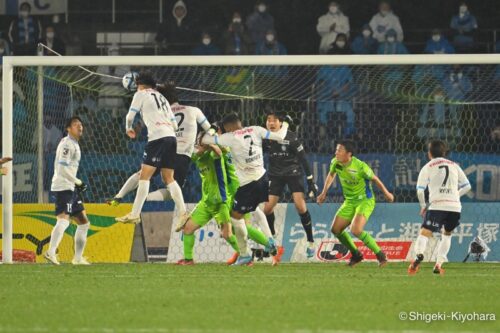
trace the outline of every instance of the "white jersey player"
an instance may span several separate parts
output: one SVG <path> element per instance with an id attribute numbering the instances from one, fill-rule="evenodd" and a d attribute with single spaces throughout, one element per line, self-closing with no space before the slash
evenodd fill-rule
<path id="1" fill-rule="evenodd" d="M 135 116 L 139 113 L 148 131 L 148 142 L 145 148 L 136 197 L 133 205 L 132 212 L 122 217 L 116 219 L 116 221 L 126 223 L 139 223 L 141 211 L 149 191 L 150 179 L 158 168 L 160 169 L 163 179 L 174 201 L 182 219 L 187 219 L 186 209 L 181 189 L 174 177 L 175 162 L 177 145 L 176 132 L 178 125 L 169 103 L 165 97 L 155 89 L 156 83 L 150 72 L 142 72 L 136 77 L 136 82 L 138 89 L 133 98 L 126 120 L 126 133 L 132 139 L 136 138 L 136 133 L 132 127 Z"/>
<path id="2" fill-rule="evenodd" d="M 420 213 L 424 220 L 422 225 L 420 234 L 417 239 L 414 247 L 416 255 L 416 259 L 411 263 L 408 269 L 408 274 L 414 274 L 418 271 L 419 265 L 424 258 L 424 252 L 426 248 L 429 237 L 432 237 L 433 232 L 442 232 L 441 239 L 438 246 L 437 261 L 433 271 L 437 274 L 443 274 L 442 264 L 447 260 L 447 255 L 451 245 L 451 236 L 452 232 L 459 224 L 461 209 L 460 197 L 468 192 L 471 188 L 470 184 L 462 169 L 455 163 L 445 158 L 446 152 L 446 145 L 443 141 L 435 140 L 429 143 L 428 156 L 430 160 L 421 170 L 417 182 L 417 194 L 421 209 Z M 424 191 L 428 188 L 429 196 L 429 202 L 426 204 Z"/>
<path id="3" fill-rule="evenodd" d="M 174 165 L 174 178 L 179 185 L 183 188 L 191 163 L 191 159 L 194 149 L 198 126 L 199 126 L 205 131 L 209 131 L 211 125 L 201 110 L 195 107 L 179 104 L 177 93 L 174 85 L 166 83 L 157 85 L 156 90 L 166 98 L 176 119 L 178 128 L 176 132 L 177 142 L 176 155 Z M 116 206 L 120 204 L 123 198 L 131 191 L 136 189 L 138 185 L 140 176 L 140 171 L 130 176 L 118 193 L 113 198 L 106 201 L 109 205 Z M 168 189 L 162 188 L 148 194 L 146 201 L 160 201 L 172 199 Z"/>
<path id="4" fill-rule="evenodd" d="M 86 186 L 81 180 L 77 178 L 77 174 L 81 157 L 81 150 L 78 142 L 82 135 L 83 131 L 83 125 L 80 117 L 72 117 L 68 122 L 66 126 L 68 135 L 61 140 L 57 148 L 54 166 L 54 174 L 52 179 L 51 188 L 52 193 L 55 198 L 55 214 L 57 217 L 57 221 L 51 233 L 50 243 L 48 251 L 43 254 L 46 259 L 54 264 L 59 265 L 59 262 L 56 253 L 58 247 L 63 238 L 64 234 L 70 223 L 70 218 L 74 219 L 78 225 L 74 236 L 75 246 L 75 253 L 72 262 L 75 265 L 89 265 L 88 261 L 83 257 L 83 253 L 87 238 L 87 234 L 90 224 L 84 208 L 81 193 L 86 190 Z"/>
<path id="5" fill-rule="evenodd" d="M 288 125 L 285 121 L 281 130 L 277 132 L 272 132 L 262 127 L 257 126 L 243 127 L 239 118 L 236 114 L 232 114 L 225 117 L 222 122 L 224 128 L 226 133 L 219 136 L 204 136 L 201 143 L 208 144 L 216 144 L 230 148 L 233 163 L 235 164 L 236 172 L 240 185 L 235 195 L 231 214 L 239 244 L 240 250 L 240 256 L 235 264 L 240 265 L 245 265 L 251 263 L 252 257 L 249 252 L 246 245 L 246 229 L 242 220 L 243 216 L 247 213 L 256 211 L 254 217 L 262 230 L 269 240 L 270 251 L 273 256 L 276 255 L 276 245 L 268 225 L 267 220 L 263 212 L 258 207 L 259 204 L 268 200 L 268 181 L 264 164 L 262 145 L 263 139 L 268 139 L 278 141 L 283 140 L 286 135 Z"/>

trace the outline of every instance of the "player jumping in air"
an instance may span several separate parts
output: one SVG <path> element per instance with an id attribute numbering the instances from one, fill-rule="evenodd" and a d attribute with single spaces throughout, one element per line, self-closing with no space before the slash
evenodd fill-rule
<path id="1" fill-rule="evenodd" d="M 78 142 L 82 136 L 83 130 L 83 125 L 80 117 L 73 117 L 66 123 L 66 128 L 68 135 L 61 140 L 57 148 L 54 166 L 54 174 L 52 179 L 51 190 L 55 198 L 55 214 L 57 217 L 57 221 L 51 233 L 50 243 L 48 251 L 44 253 L 44 257 L 53 264 L 60 265 L 56 253 L 57 249 L 72 218 L 76 221 L 77 225 L 76 231 L 74 237 L 74 243 L 75 253 L 71 264 L 78 265 L 89 265 L 89 262 L 83 257 L 83 253 L 87 239 L 87 234 L 90 224 L 84 208 L 81 193 L 86 190 L 86 186 L 81 180 L 76 177 L 81 157 L 81 150 Z"/>
<path id="2" fill-rule="evenodd" d="M 416 258 L 410 265 L 407 272 L 412 275 L 418 271 L 420 263 L 423 261 L 427 243 L 433 232 L 442 232 L 441 239 L 438 245 L 437 260 L 433 272 L 437 274 L 445 274 L 442 265 L 447 259 L 447 255 L 451 245 L 451 235 L 453 231 L 459 224 L 461 209 L 460 197 L 468 192 L 471 188 L 469 181 L 461 168 L 455 163 L 445 158 L 447 151 L 446 145 L 443 141 L 437 140 L 429 142 L 428 149 L 428 157 L 430 160 L 420 171 L 417 183 L 417 194 L 421 209 L 420 214 L 424 219 L 419 236 L 417 238 L 414 247 Z M 427 206 L 424 192 L 427 187 L 429 191 L 429 202 Z"/>
<path id="3" fill-rule="evenodd" d="M 243 127 L 238 115 L 232 114 L 225 117 L 222 122 L 224 128 L 226 132 L 220 136 L 211 136 L 205 135 L 202 140 L 202 144 L 215 144 L 231 148 L 232 160 L 235 162 L 236 172 L 240 185 L 236 192 L 231 214 L 233 221 L 240 251 L 240 255 L 236 263 L 238 265 L 244 265 L 248 264 L 253 260 L 247 244 L 247 230 L 242 219 L 246 213 L 255 212 L 254 217 L 266 236 L 269 240 L 270 253 L 275 257 L 277 250 L 264 214 L 258 207 L 259 204 L 268 200 L 268 182 L 263 160 L 262 143 L 262 139 L 268 139 L 280 141 L 285 137 L 288 123 L 284 122 L 282 128 L 279 132 L 275 133 L 269 131 L 264 128 L 257 126 Z"/>
<path id="4" fill-rule="evenodd" d="M 308 196 L 313 197 L 317 196 L 318 188 L 313 179 L 303 146 L 297 138 L 296 134 L 288 130 L 284 141 L 272 141 L 268 140 L 264 141 L 264 151 L 269 152 L 269 198 L 265 205 L 264 210 L 271 231 L 274 237 L 276 233 L 274 226 L 275 218 L 274 209 L 286 185 L 290 191 L 297 211 L 299 215 L 307 237 L 308 245 L 306 252 L 307 257 L 310 258 L 314 256 L 314 243 L 311 217 L 307 209 L 304 194 L 304 186 L 303 171 L 305 172 L 308 185 Z M 274 111 L 267 114 L 266 128 L 272 132 L 276 132 L 281 129 L 283 118 L 279 117 Z M 283 248 L 281 245 L 278 249 L 277 259 L 280 260 L 283 253 Z"/>
<path id="5" fill-rule="evenodd" d="M 141 72 L 136 79 L 137 91 L 134 95 L 126 120 L 126 133 L 132 139 L 136 138 L 136 134 L 132 127 L 135 116 L 140 113 L 148 131 L 148 142 L 145 148 L 137 192 L 131 212 L 123 217 L 116 218 L 116 222 L 129 223 L 139 223 L 141 211 L 149 191 L 150 180 L 157 168 L 161 169 L 162 178 L 166 185 L 179 213 L 180 219 L 184 224 L 188 217 L 181 189 L 174 177 L 175 162 L 177 145 L 176 132 L 178 125 L 175 117 L 166 98 L 155 89 L 156 83 L 150 72 Z"/>
<path id="6" fill-rule="evenodd" d="M 375 198 L 371 183 L 374 182 L 383 193 L 388 202 L 393 202 L 394 198 L 393 194 L 389 192 L 381 181 L 367 164 L 353 156 L 354 152 L 354 142 L 347 140 L 338 143 L 336 148 L 335 157 L 331 162 L 329 174 L 326 179 L 322 193 L 318 196 L 317 201 L 319 205 L 325 201 L 327 193 L 337 174 L 341 184 L 344 197 L 344 202 L 337 212 L 333 222 L 331 231 L 339 240 L 342 244 L 348 248 L 351 253 L 351 258 L 349 264 L 352 267 L 363 260 L 363 256 L 358 250 L 346 228 L 350 225 L 351 232 L 376 254 L 380 266 L 387 264 L 387 258 L 371 235 L 364 231 L 364 228 L 375 207 Z"/>

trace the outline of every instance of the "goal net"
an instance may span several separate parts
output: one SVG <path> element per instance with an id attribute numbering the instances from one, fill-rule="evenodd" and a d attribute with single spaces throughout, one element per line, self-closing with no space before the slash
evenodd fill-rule
<path id="1" fill-rule="evenodd" d="M 142 252 L 148 245 L 136 240 L 138 231 L 144 237 L 149 231 L 115 223 L 114 218 L 129 211 L 135 192 L 126 197 L 125 204 L 112 208 L 103 204 L 105 199 L 113 196 L 131 174 L 139 169 L 146 138 L 143 132 L 137 140 L 128 140 L 124 130 L 124 121 L 132 95 L 121 86 L 121 77 L 129 71 L 151 70 L 159 82 L 173 81 L 177 85 L 181 103 L 199 107 L 212 123 L 231 111 L 239 113 L 247 125 L 265 125 L 265 113 L 270 110 L 288 113 L 296 120 L 290 129 L 297 132 L 305 147 L 317 184 L 321 189 L 338 140 L 348 138 L 356 142 L 358 156 L 369 163 L 396 198 L 397 204 L 377 206 L 369 228 L 378 239 L 410 241 L 416 237 L 421 223 L 417 213 L 415 187 L 419 170 L 426 163 L 425 144 L 431 138 L 445 139 L 451 150 L 450 158 L 462 165 L 474 189 L 465 196 L 466 208 L 456 240 L 464 244 L 478 235 L 490 242 L 496 241 L 500 206 L 495 202 L 500 200 L 500 57 L 484 56 L 466 56 L 450 57 L 445 65 L 442 57 L 394 57 L 384 62 L 380 56 L 340 58 L 330 57 L 260 57 L 235 57 L 203 65 L 206 59 L 187 57 L 184 65 L 176 65 L 176 60 L 150 57 L 98 57 L 80 62 L 72 57 L 31 57 L 25 62 L 13 62 L 11 82 L 8 73 L 4 73 L 3 135 L 4 155 L 9 155 L 5 137 L 11 135 L 13 174 L 3 177 L 4 221 L 12 212 L 13 230 L 4 229 L 4 253 L 6 232 L 13 235 L 14 260 L 43 261 L 41 255 L 47 248 L 51 229 L 55 222 L 50 188 L 56 146 L 64 133 L 64 122 L 74 114 L 83 119 L 84 134 L 80 143 L 83 154 L 78 176 L 89 185 L 85 200 L 91 223 L 87 253 L 93 262 L 125 262 L 134 259 L 134 251 Z M 280 242 L 290 244 L 289 260 L 303 256 L 299 246 L 305 246 L 304 235 L 292 204 L 280 206 L 279 217 Z M 328 213 L 314 205 L 310 205 L 317 239 L 331 239 L 330 224 L 336 208 L 342 200 L 339 184 L 335 183 L 328 197 Z M 171 204 L 146 204 L 146 213 L 153 214 L 151 220 L 163 220 L 155 228 L 166 228 L 164 245 L 154 246 L 159 233 L 150 235 L 152 252 L 156 248 L 181 255 L 181 239 L 171 240 L 169 219 L 162 216 L 164 210 L 171 210 Z M 198 250 L 208 262 L 224 260 L 227 252 L 221 239 L 203 243 L 200 236 Z M 185 202 L 196 203 L 201 195 L 199 177 L 193 165 L 184 190 Z M 60 249 L 63 261 L 71 260 L 74 229 L 68 229 Z M 9 178 L 12 177 L 12 211 L 6 210 L 6 195 L 10 195 Z M 286 192 L 281 199 L 282 203 L 292 202 L 290 194 Z M 162 186 L 160 179 L 154 179 L 151 191 Z M 5 112 L 12 112 L 12 125 L 6 122 Z M 328 253 L 327 242 L 316 244 Z M 205 234 L 217 235 L 216 227 Z M 376 190 L 378 201 L 384 201 Z"/>

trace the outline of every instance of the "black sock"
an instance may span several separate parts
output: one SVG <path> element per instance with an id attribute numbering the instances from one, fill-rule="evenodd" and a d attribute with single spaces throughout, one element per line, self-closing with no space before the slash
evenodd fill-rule
<path id="1" fill-rule="evenodd" d="M 300 214 L 299 214 L 301 221 L 302 224 L 307 236 L 307 241 L 312 243 L 313 242 L 314 242 L 313 236 L 312 225 L 311 217 L 308 211 L 304 212 L 306 213 Z"/>
<path id="2" fill-rule="evenodd" d="M 271 232 L 274 237 L 276 233 L 275 230 L 275 225 L 274 227 L 275 217 L 274 212 L 273 212 L 268 215 L 266 215 L 266 218 Z"/>

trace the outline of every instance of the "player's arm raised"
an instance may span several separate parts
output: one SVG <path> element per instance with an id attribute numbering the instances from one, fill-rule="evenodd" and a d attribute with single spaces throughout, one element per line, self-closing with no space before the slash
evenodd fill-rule
<path id="1" fill-rule="evenodd" d="M 275 132 L 272 132 L 262 127 L 256 127 L 259 128 L 259 133 L 263 139 L 267 139 L 276 141 L 280 141 L 284 140 L 285 136 L 286 136 L 289 125 L 288 122 L 284 121 L 279 131 Z"/>
<path id="2" fill-rule="evenodd" d="M 296 155 L 306 175 L 306 177 L 308 185 L 308 190 L 307 195 L 311 198 L 316 197 L 318 194 L 318 187 L 314 181 L 314 178 L 310 168 L 309 162 L 307 160 L 305 151 L 303 147 L 303 145 L 298 142 L 297 141 L 298 145 L 295 147 L 296 153 Z"/>

